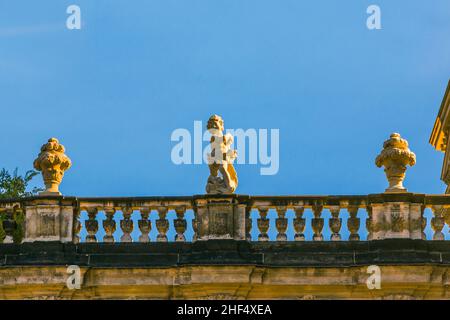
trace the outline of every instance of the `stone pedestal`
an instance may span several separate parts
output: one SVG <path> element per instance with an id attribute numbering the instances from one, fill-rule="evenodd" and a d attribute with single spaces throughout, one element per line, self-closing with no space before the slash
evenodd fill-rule
<path id="1" fill-rule="evenodd" d="M 195 203 L 196 221 L 194 221 L 196 228 L 196 234 L 195 241 L 202 240 L 223 239 L 246 240 L 246 223 L 247 205 L 245 201 L 238 201 L 237 196 L 233 195 L 212 195 L 210 196 L 201 196 L 195 197 Z"/>
<path id="2" fill-rule="evenodd" d="M 424 226 L 422 217 L 423 211 L 423 204 L 411 202 L 408 198 L 412 198 L 410 193 L 395 196 L 384 194 L 378 199 L 371 203 L 372 218 L 371 221 L 371 240 L 392 239 L 398 238 L 415 239 L 423 239 L 423 234 L 422 227 Z"/>
<path id="3" fill-rule="evenodd" d="M 48 241 L 71 242 L 73 241 L 73 233 L 74 213 L 76 208 L 73 201 L 75 200 L 61 197 L 41 197 L 38 199 L 32 200 L 26 203 L 25 208 L 25 234 L 23 242 Z"/>

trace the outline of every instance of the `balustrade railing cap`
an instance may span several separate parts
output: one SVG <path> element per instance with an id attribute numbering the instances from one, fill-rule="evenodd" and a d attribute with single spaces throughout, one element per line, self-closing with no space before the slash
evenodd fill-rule
<path id="1" fill-rule="evenodd" d="M 137 197 L 81 197 L 56 195 L 36 196 L 17 198 L 0 199 L 0 205 L 15 203 L 24 203 L 24 204 L 52 202 L 65 203 L 69 202 L 80 203 L 97 203 L 102 207 L 119 207 L 128 203 L 134 203 L 138 206 L 141 205 L 145 207 L 146 202 L 162 203 L 161 206 L 168 205 L 172 206 L 174 202 L 180 201 L 180 206 L 184 203 L 189 203 L 194 204 L 199 201 L 219 200 L 223 199 L 235 203 L 247 204 L 251 206 L 287 206 L 291 207 L 320 205 L 327 206 L 340 206 L 365 205 L 373 203 L 394 202 L 405 202 L 431 204 L 445 204 L 450 203 L 450 194 L 395 193 L 377 193 L 379 194 L 357 195 L 329 195 L 319 196 L 315 195 L 277 196 L 258 195 L 256 196 L 235 194 L 221 195 L 206 195 L 202 194 L 190 196 L 159 196 Z"/>
<path id="2" fill-rule="evenodd" d="M 425 194 L 411 193 L 383 193 L 381 194 L 369 194 L 368 197 L 368 202 L 371 203 L 395 202 L 403 202 L 420 203 L 424 203 L 425 198 L 426 196 Z"/>
<path id="3" fill-rule="evenodd" d="M 67 202 L 67 201 L 71 202 L 78 201 L 78 198 L 74 196 L 52 195 L 46 195 L 42 196 L 40 195 L 38 196 L 33 196 L 17 198 L 10 198 L 0 199 L 0 204 L 10 203 L 13 202 L 27 203 L 50 202 L 48 201 L 55 202 Z"/>

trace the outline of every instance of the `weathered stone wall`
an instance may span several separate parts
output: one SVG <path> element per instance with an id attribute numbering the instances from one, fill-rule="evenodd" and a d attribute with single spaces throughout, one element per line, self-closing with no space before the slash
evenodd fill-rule
<path id="1" fill-rule="evenodd" d="M 443 241 L 403 240 L 396 239 L 365 242 L 279 243 L 250 243 L 245 241 L 213 240 L 193 243 L 107 244 L 88 244 L 34 243 L 18 245 L 6 244 L 0 246 L 0 299 L 7 299 L 449 299 L 450 295 L 447 288 L 450 283 L 448 275 L 450 264 L 450 244 Z M 71 290 L 66 285 L 68 265 L 78 265 L 81 269 L 81 288 Z M 370 275 L 367 271 L 369 265 L 378 265 L 381 271 L 381 289 L 368 289 L 366 282 Z"/>

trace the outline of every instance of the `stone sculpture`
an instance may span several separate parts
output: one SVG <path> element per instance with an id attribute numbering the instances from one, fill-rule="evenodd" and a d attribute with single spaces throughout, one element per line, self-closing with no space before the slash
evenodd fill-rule
<path id="1" fill-rule="evenodd" d="M 238 183 L 237 175 L 233 165 L 233 162 L 237 156 L 236 150 L 232 150 L 231 146 L 233 142 L 233 136 L 230 134 L 224 134 L 224 123 L 222 118 L 218 115 L 214 115 L 209 118 L 207 125 L 207 129 L 211 134 L 210 145 L 211 143 L 211 153 L 208 154 L 208 162 L 210 173 L 206 187 L 206 192 L 209 194 L 231 194 L 236 190 Z"/>
<path id="2" fill-rule="evenodd" d="M 416 162 L 416 156 L 408 147 L 408 142 L 404 139 L 402 139 L 399 133 L 392 133 L 389 139 L 384 142 L 382 151 L 377 157 L 375 162 L 378 167 L 384 166 L 386 175 L 389 182 L 389 186 L 386 190 L 386 192 L 406 192 L 406 189 L 403 185 L 403 181 L 405 177 L 406 167 L 408 165 L 413 166 Z"/>
<path id="3" fill-rule="evenodd" d="M 34 163 L 34 168 L 39 171 L 41 171 L 46 189 L 39 195 L 60 195 L 59 186 L 64 176 L 64 172 L 71 167 L 71 161 L 65 154 L 65 149 L 56 138 L 50 138 L 46 144 L 41 147 L 41 151 Z"/>

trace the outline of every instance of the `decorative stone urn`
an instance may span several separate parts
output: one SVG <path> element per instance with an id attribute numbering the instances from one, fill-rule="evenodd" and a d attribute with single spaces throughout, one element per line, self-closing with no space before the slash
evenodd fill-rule
<path id="1" fill-rule="evenodd" d="M 62 195 L 59 191 L 59 186 L 63 178 L 65 171 L 71 167 L 71 161 L 65 154 L 65 149 L 56 138 L 50 138 L 46 144 L 41 147 L 41 151 L 34 163 L 34 168 L 39 171 L 41 171 L 46 189 L 39 195 Z"/>
<path id="2" fill-rule="evenodd" d="M 376 159 L 375 164 L 379 167 L 384 166 L 386 175 L 389 182 L 389 186 L 386 192 L 406 192 L 407 190 L 403 185 L 403 181 L 405 177 L 406 167 L 408 165 L 413 166 L 416 162 L 416 156 L 408 147 L 408 142 L 404 139 L 402 139 L 399 133 L 392 133 L 389 140 L 386 140 L 383 145 L 383 149 Z"/>

